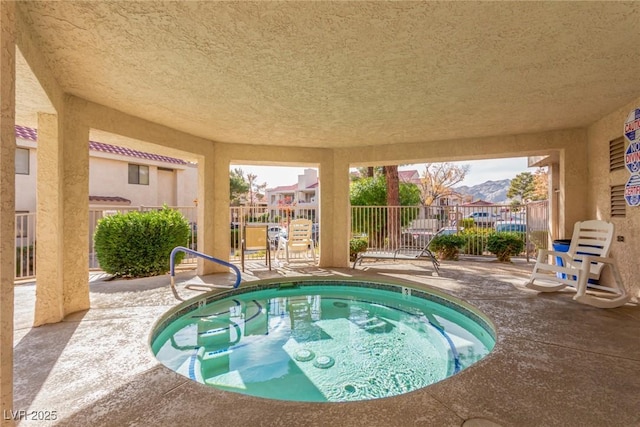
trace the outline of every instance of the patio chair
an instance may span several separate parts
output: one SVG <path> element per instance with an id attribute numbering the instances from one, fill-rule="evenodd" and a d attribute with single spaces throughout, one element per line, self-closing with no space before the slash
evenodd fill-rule
<path id="1" fill-rule="evenodd" d="M 242 271 L 245 272 L 245 251 L 265 251 L 265 265 L 268 265 L 270 271 L 271 269 L 271 264 L 270 249 L 271 247 L 268 235 L 268 225 L 254 225 L 248 224 L 244 226 L 242 243 L 241 248 L 241 261 Z"/>
<path id="2" fill-rule="evenodd" d="M 364 259 L 387 260 L 391 260 L 395 261 L 400 260 L 429 260 L 432 262 L 435 272 L 439 274 L 439 262 L 433 253 L 430 251 L 429 246 L 434 237 L 441 233 L 439 232 L 431 236 L 422 248 L 416 247 L 407 247 L 403 246 L 393 251 L 368 251 L 358 253 L 352 267 L 355 269 L 358 264 L 361 264 Z"/>
<path id="3" fill-rule="evenodd" d="M 541 249 L 529 280 L 525 285 L 528 288 L 542 292 L 553 292 L 561 290 L 568 286 L 575 288 L 576 294 L 573 299 L 579 302 L 601 308 L 611 308 L 623 305 L 629 300 L 629 296 L 624 288 L 620 274 L 614 259 L 609 256 L 614 230 L 613 224 L 599 220 L 576 222 L 568 252 L 553 251 Z M 613 285 L 604 285 L 599 283 L 600 276 L 605 265 L 610 267 L 613 273 Z"/>
<path id="4" fill-rule="evenodd" d="M 280 236 L 278 240 L 278 248 L 275 255 L 275 259 L 278 259 L 278 255 L 284 250 L 287 263 L 289 262 L 289 255 L 293 252 L 304 252 L 306 257 L 308 258 L 308 253 L 311 252 L 314 264 L 316 262 L 315 247 L 312 235 L 313 224 L 311 220 L 305 219 L 295 219 L 290 222 L 286 237 Z"/>

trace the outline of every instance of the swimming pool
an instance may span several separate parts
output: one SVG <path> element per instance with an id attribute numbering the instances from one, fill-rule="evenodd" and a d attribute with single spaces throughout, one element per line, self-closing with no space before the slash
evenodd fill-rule
<path id="1" fill-rule="evenodd" d="M 220 389 L 267 398 L 298 401 L 337 402 L 382 398 L 401 394 L 433 384 L 459 372 L 487 355 L 495 345 L 495 333 L 490 321 L 469 305 L 439 293 L 428 292 L 390 283 L 315 279 L 280 283 L 264 283 L 217 294 L 207 294 L 179 305 L 160 319 L 152 331 L 151 347 L 158 360 L 171 369 L 195 381 Z"/>

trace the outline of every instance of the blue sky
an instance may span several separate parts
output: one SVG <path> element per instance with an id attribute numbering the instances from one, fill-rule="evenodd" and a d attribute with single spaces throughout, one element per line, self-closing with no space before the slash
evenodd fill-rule
<path id="1" fill-rule="evenodd" d="M 527 158 L 511 158 L 507 159 L 495 159 L 457 162 L 453 162 L 460 164 L 469 164 L 471 168 L 465 179 L 460 185 L 464 185 L 471 186 L 491 180 L 513 179 L 518 173 L 528 171 L 534 173 L 535 168 L 527 168 Z M 303 173 L 304 168 L 297 167 L 262 166 L 244 165 L 233 165 L 232 168 L 239 167 L 246 173 L 253 173 L 257 175 L 257 183 L 267 182 L 267 188 L 271 188 L 283 185 L 289 185 L 297 183 L 297 176 Z M 399 168 L 405 170 L 416 169 L 421 175 L 425 168 L 423 164 L 416 164 L 412 165 L 405 165 Z"/>

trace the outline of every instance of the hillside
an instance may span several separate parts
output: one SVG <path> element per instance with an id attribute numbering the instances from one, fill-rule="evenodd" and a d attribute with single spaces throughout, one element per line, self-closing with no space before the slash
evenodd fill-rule
<path id="1" fill-rule="evenodd" d="M 467 194 L 473 196 L 473 200 L 483 199 L 482 200 L 498 204 L 503 203 L 508 203 L 507 193 L 510 187 L 511 179 L 504 179 L 506 180 L 493 181 L 489 181 L 473 186 L 463 186 L 455 187 L 454 190 L 462 194 Z"/>

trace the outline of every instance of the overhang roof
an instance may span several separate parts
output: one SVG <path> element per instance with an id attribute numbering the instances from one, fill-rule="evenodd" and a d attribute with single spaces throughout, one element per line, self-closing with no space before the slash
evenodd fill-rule
<path id="1" fill-rule="evenodd" d="M 119 155 L 154 161 L 168 163 L 184 165 L 188 163 L 183 160 L 171 157 L 135 150 L 127 148 L 90 140 L 89 145 L 90 150 Z M 16 137 L 37 142 L 37 129 L 24 126 L 15 125 Z"/>
<path id="2" fill-rule="evenodd" d="M 640 96 L 640 76 L 636 51 L 640 41 L 640 2 L 133 2 L 25 1 L 18 4 L 49 69 L 64 92 L 201 137 L 221 142 L 312 147 L 346 147 L 429 141 L 536 132 L 557 129 L 583 127 Z M 30 89 L 21 83 L 22 98 L 31 99 Z"/>

